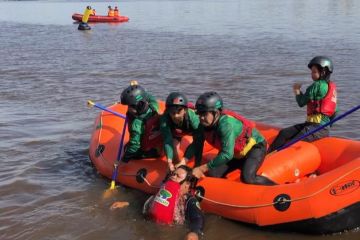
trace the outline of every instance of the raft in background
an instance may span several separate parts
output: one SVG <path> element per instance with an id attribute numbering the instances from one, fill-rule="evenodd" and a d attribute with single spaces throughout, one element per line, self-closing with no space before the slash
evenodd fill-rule
<path id="1" fill-rule="evenodd" d="M 125 22 L 129 21 L 129 18 L 126 16 L 113 16 L 113 17 L 98 15 L 90 15 L 88 22 L 97 23 L 115 22 Z M 76 13 L 72 15 L 72 19 L 78 22 L 81 22 L 82 20 L 83 15 L 78 13 Z"/>
<path id="2" fill-rule="evenodd" d="M 197 188 L 201 194 L 201 207 L 206 212 L 213 213 L 227 218 L 260 226 L 311 233 L 333 233 L 355 228 L 360 226 L 360 141 L 333 137 L 329 137 L 311 143 L 299 142 L 281 151 L 268 156 L 258 173 L 268 177 L 280 185 L 272 186 L 262 186 L 245 184 L 239 181 L 241 172 L 237 170 L 227 175 L 226 179 L 207 177 L 199 180 Z M 89 152 L 90 158 L 100 173 L 110 179 L 118 156 L 122 128 L 125 120 L 110 113 L 101 112 L 96 119 L 91 139 Z M 166 157 L 155 159 L 132 160 L 127 164 L 120 162 L 118 169 L 117 182 L 152 194 L 156 192 L 165 176 L 167 169 Z M 256 126 L 270 143 L 278 133 L 278 128 L 256 122 Z M 209 161 L 217 154 L 217 150 L 206 143 L 204 147 L 203 161 Z M 191 136 L 186 136 L 181 140 L 180 151 L 180 157 L 192 140 Z M 124 114 L 128 108 L 120 104 L 116 104 L 108 108 L 114 111 Z M 129 138 L 129 132 L 125 133 L 125 143 Z M 160 101 L 160 109 L 164 110 L 164 103 Z M 318 173 L 316 177 L 312 177 L 314 172 Z M 193 159 L 188 165 L 193 165 Z"/>

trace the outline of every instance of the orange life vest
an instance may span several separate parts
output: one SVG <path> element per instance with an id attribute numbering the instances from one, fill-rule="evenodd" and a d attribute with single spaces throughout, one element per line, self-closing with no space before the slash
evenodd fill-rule
<path id="1" fill-rule="evenodd" d="M 330 81 L 328 85 L 328 91 L 325 97 L 319 100 L 312 100 L 308 102 L 307 107 L 307 115 L 319 114 L 320 113 L 330 117 L 335 113 L 336 109 L 337 99 L 336 86 L 334 82 Z"/>
<path id="2" fill-rule="evenodd" d="M 109 17 L 113 17 L 114 15 L 114 10 L 112 9 L 108 11 L 108 15 Z"/>
<path id="3" fill-rule="evenodd" d="M 149 209 L 149 215 L 156 223 L 165 224 L 172 224 L 174 219 L 174 213 L 177 202 L 179 197 L 180 189 L 180 184 L 169 179 L 160 189 L 154 199 Z"/>

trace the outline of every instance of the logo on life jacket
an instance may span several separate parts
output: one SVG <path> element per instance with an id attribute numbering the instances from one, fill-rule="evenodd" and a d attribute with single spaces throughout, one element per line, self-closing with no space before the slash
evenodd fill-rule
<path id="1" fill-rule="evenodd" d="M 356 180 L 348 180 L 350 181 L 343 182 L 335 186 L 330 189 L 330 194 L 336 196 L 338 196 L 348 194 L 356 190 L 360 187 L 360 181 Z"/>
<path id="2" fill-rule="evenodd" d="M 169 191 L 165 189 L 161 189 L 158 194 L 155 198 L 154 201 L 155 201 L 161 204 L 161 205 L 168 206 L 169 206 L 169 201 L 172 196 L 172 195 Z"/>
<path id="3" fill-rule="evenodd" d="M 171 224 L 173 223 L 176 204 L 179 197 L 180 189 L 180 184 L 171 180 L 167 180 L 161 188 L 154 199 L 149 210 L 149 214 L 154 221 L 158 223 Z"/>
<path id="4" fill-rule="evenodd" d="M 332 102 L 337 103 L 337 92 L 335 88 L 333 91 L 333 96 L 332 94 L 331 100 Z"/>

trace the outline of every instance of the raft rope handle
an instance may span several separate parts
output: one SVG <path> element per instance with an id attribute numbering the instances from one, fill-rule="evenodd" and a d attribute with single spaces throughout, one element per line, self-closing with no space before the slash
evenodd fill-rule
<path id="1" fill-rule="evenodd" d="M 350 174 L 360 169 L 360 166 L 354 169 L 353 169 L 349 172 L 339 177 L 333 181 L 328 184 L 324 187 L 313 193 L 302 197 L 295 198 L 291 200 L 283 199 L 279 199 L 278 201 L 270 203 L 254 205 L 241 205 L 229 204 L 210 199 L 200 195 L 200 193 L 196 193 L 196 195 L 204 200 L 208 201 L 215 204 L 231 207 L 238 208 L 254 208 L 265 207 L 275 205 L 279 203 L 293 202 L 307 199 L 312 197 L 316 195 L 325 190 L 333 184 Z"/>
<path id="2" fill-rule="evenodd" d="M 110 164 L 108 160 L 106 160 L 106 159 L 102 153 L 101 151 L 99 154 L 99 155 L 101 159 L 107 166 L 111 166 L 111 168 L 114 167 L 115 164 Z M 100 140 L 102 132 L 102 128 L 101 126 L 99 133 L 98 140 L 97 149 L 100 145 Z M 102 118 L 103 112 L 102 110 L 100 117 L 100 123 L 102 127 Z"/>
<path id="3" fill-rule="evenodd" d="M 141 174 L 140 176 L 149 187 L 156 188 L 160 189 L 160 186 L 153 185 Z M 99 154 L 101 155 L 99 155 L 102 161 L 107 165 L 112 167 L 111 165 L 106 159 L 102 153 Z M 99 132 L 98 141 L 98 148 L 100 144 L 100 140 L 102 132 L 102 127 L 101 127 Z M 124 176 L 128 176 L 135 177 L 138 175 L 136 174 L 130 174 L 120 173 L 120 175 Z M 103 112 L 101 112 L 100 119 L 100 123 L 102 126 L 102 118 Z"/>
<path id="4" fill-rule="evenodd" d="M 100 159 L 108 166 L 112 168 L 113 166 L 114 168 L 114 164 L 110 164 L 108 160 L 106 160 L 106 159 L 102 153 L 103 152 L 99 152 Z M 102 132 L 102 128 L 100 128 L 98 140 L 97 149 L 100 145 L 100 140 Z M 102 123 L 102 115 L 103 111 L 101 114 L 100 121 L 101 125 Z"/>
<path id="5" fill-rule="evenodd" d="M 148 186 L 154 188 L 158 188 L 159 190 L 160 186 L 158 185 L 153 185 L 147 180 L 145 176 L 142 175 L 144 174 L 137 175 L 139 174 L 129 174 L 121 173 L 120 175 L 124 176 L 129 177 L 129 176 L 134 177 L 140 176 Z"/>
<path id="6" fill-rule="evenodd" d="M 156 185 L 149 184 L 151 183 L 145 178 L 147 177 L 145 177 L 141 174 L 140 176 L 146 183 L 149 187 L 160 189 L 160 186 Z"/>

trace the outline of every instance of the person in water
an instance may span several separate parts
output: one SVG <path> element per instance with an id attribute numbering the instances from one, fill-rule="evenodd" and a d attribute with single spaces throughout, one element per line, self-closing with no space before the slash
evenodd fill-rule
<path id="1" fill-rule="evenodd" d="M 189 147 L 185 153 L 185 157 L 188 159 L 195 155 L 195 162 L 201 162 L 203 148 L 205 140 L 219 150 L 219 152 L 216 157 L 207 163 L 193 169 L 193 173 L 195 177 L 199 178 L 203 177 L 206 172 L 213 177 L 225 177 L 226 174 L 236 169 L 241 169 L 241 178 L 244 183 L 262 185 L 274 185 L 275 183 L 263 176 L 257 175 L 258 170 L 262 164 L 266 153 L 266 141 L 259 131 L 255 128 L 251 122 L 240 115 L 229 111 L 223 110 L 223 102 L 221 97 L 215 92 L 205 92 L 196 100 L 196 111 L 200 119 L 200 125 L 194 137 L 193 148 Z"/>
<path id="2" fill-rule="evenodd" d="M 199 124 L 199 119 L 193 110 L 188 107 L 188 100 L 184 94 L 179 92 L 173 92 L 168 95 L 166 102 L 166 108 L 164 114 L 160 118 L 160 130 L 162 134 L 164 146 L 164 150 L 167 160 L 168 166 L 170 171 L 174 171 L 175 165 L 183 165 L 187 163 L 187 159 L 183 159 L 180 161 L 177 150 L 179 147 L 182 137 L 186 135 L 191 135 L 198 128 Z"/>
<path id="3" fill-rule="evenodd" d="M 328 57 L 320 56 L 316 56 L 309 62 L 308 67 L 311 71 L 311 75 L 313 82 L 306 90 L 304 94 L 301 90 L 301 84 L 297 83 L 293 84 L 293 88 L 297 104 L 301 107 L 307 106 L 307 117 L 305 123 L 301 123 L 281 130 L 278 135 L 270 146 L 268 152 L 272 152 L 285 144 L 290 140 L 298 138 L 320 126 L 325 124 L 335 117 L 337 106 L 337 102 L 336 85 L 330 80 L 330 76 L 333 71 L 333 63 Z M 329 136 L 329 128 L 326 127 L 301 140 L 309 142 Z"/>
<path id="4" fill-rule="evenodd" d="M 191 168 L 184 165 L 182 165 L 175 169 L 175 170 L 166 180 L 159 190 L 157 194 L 150 197 L 145 203 L 143 209 L 143 214 L 148 218 L 160 224 L 175 225 L 173 224 L 181 225 L 187 222 L 190 230 L 185 239 L 197 240 L 202 234 L 204 223 L 204 216 L 200 208 L 199 202 L 191 192 L 195 180 L 191 173 Z M 122 202 L 116 202 L 112 204 L 111 209 L 120 208 L 129 205 Z"/>
<path id="5" fill-rule="evenodd" d="M 120 16 L 120 14 L 119 10 L 117 6 L 115 6 L 114 11 L 114 16 L 116 17 Z"/>
<path id="6" fill-rule="evenodd" d="M 152 146 L 158 142 L 156 136 L 161 136 L 160 132 L 154 132 L 154 123 L 160 119 L 158 114 L 159 106 L 157 100 L 151 95 L 135 81 L 131 81 L 130 86 L 124 89 L 121 95 L 121 104 L 129 106 L 126 114 L 128 121 L 128 130 L 130 134 L 130 138 L 125 147 L 124 154 L 122 161 L 127 162 L 132 159 L 138 159 L 150 157 L 158 157 L 158 150 Z"/>
<path id="7" fill-rule="evenodd" d="M 114 8 L 113 10 L 111 6 L 108 6 L 108 16 L 110 17 L 114 17 Z"/>

